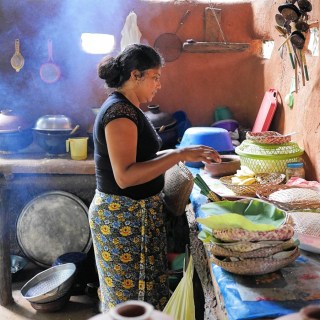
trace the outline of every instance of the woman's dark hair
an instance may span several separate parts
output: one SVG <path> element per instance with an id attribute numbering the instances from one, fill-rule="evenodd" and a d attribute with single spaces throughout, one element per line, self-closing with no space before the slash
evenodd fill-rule
<path id="1" fill-rule="evenodd" d="M 164 65 L 164 61 L 160 54 L 153 48 L 147 45 L 139 44 L 131 44 L 126 47 L 116 58 L 112 57 L 104 57 L 101 61 L 98 66 L 98 74 L 100 78 L 105 80 L 106 83 L 109 88 L 117 88 L 122 86 L 130 77 L 132 70 L 138 70 L 143 74 L 144 70 L 160 67 Z"/>

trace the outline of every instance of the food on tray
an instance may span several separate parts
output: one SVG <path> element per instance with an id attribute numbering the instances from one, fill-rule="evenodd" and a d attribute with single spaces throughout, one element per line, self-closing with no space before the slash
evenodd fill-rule
<path id="1" fill-rule="evenodd" d="M 252 170 L 245 166 L 241 166 L 241 170 L 237 170 L 237 172 L 231 179 L 231 183 L 237 185 L 250 185 L 256 182 L 255 174 Z"/>
<path id="2" fill-rule="evenodd" d="M 219 179 L 222 184 L 234 192 L 237 196 L 247 196 L 256 197 L 256 190 L 262 186 L 260 185 L 274 185 L 282 183 L 285 178 L 285 175 L 280 173 L 255 173 L 245 166 L 241 166 L 241 170 L 238 170 L 236 174 L 232 176 L 224 176 Z"/>
<path id="3" fill-rule="evenodd" d="M 320 203 L 320 193 L 317 191 L 311 189 L 305 188 L 291 188 L 293 189 L 289 189 L 279 190 L 272 193 L 268 197 L 270 201 L 283 202 L 291 202 L 310 201 L 315 202 L 319 201 Z"/>

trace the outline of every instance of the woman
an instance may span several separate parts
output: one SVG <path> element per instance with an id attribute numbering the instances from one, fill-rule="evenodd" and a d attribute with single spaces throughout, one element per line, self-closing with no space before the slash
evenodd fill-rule
<path id="1" fill-rule="evenodd" d="M 103 311 L 107 311 L 118 303 L 128 300 L 143 300 L 149 302 L 158 310 L 163 310 L 169 296 L 166 253 L 166 236 L 163 218 L 163 202 L 161 193 L 164 183 L 163 173 L 168 169 L 180 161 L 221 161 L 219 154 L 214 149 L 204 146 L 196 146 L 180 149 L 157 155 L 161 147 L 161 139 L 140 108 L 140 104 L 151 102 L 156 93 L 161 87 L 160 80 L 163 63 L 161 56 L 151 47 L 140 44 L 134 44 L 129 46 L 115 58 L 106 56 L 98 66 L 99 77 L 105 80 L 107 87 L 116 89 L 103 104 L 95 121 L 93 134 L 95 150 L 94 154 L 96 169 L 97 190 L 89 211 L 90 224 L 99 278 Z"/>

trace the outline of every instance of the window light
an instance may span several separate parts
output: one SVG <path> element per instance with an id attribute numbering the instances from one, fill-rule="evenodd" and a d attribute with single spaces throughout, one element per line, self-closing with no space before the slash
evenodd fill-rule
<path id="1" fill-rule="evenodd" d="M 115 39 L 113 35 L 106 34 L 90 33 L 82 33 L 81 37 L 82 49 L 85 52 L 91 54 L 106 54 L 112 52 L 114 48 L 115 44 Z"/>
<path id="2" fill-rule="evenodd" d="M 264 40 L 262 43 L 262 58 L 269 59 L 270 59 L 271 56 L 273 51 L 274 45 L 274 41 L 270 40 Z"/>

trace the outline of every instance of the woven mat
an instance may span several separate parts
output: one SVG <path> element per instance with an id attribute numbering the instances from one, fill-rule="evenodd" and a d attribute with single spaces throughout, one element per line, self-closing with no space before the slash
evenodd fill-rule
<path id="1" fill-rule="evenodd" d="M 320 213 L 312 212 L 291 212 L 289 213 L 292 218 L 294 223 L 294 227 L 295 231 L 299 233 L 316 237 L 320 237 Z"/>
<path id="2" fill-rule="evenodd" d="M 312 190 L 312 189 L 282 185 L 269 185 L 267 186 L 261 187 L 256 191 L 257 196 L 261 199 L 272 203 L 276 205 L 280 208 L 287 211 L 296 210 L 310 211 L 320 210 L 320 195 L 319 191 Z M 309 198 L 305 193 L 307 191 L 311 192 Z M 314 193 L 319 194 L 319 198 L 314 197 Z M 285 193 L 290 191 L 290 194 Z M 297 199 L 300 201 L 293 201 Z"/>

